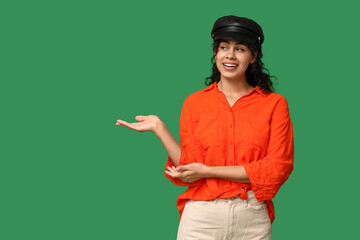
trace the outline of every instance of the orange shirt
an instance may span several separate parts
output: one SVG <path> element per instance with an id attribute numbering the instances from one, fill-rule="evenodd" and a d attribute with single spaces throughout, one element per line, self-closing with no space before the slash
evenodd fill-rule
<path id="1" fill-rule="evenodd" d="M 180 123 L 181 156 L 179 166 L 197 162 L 210 166 L 224 166 L 243 165 L 251 183 L 243 183 L 217 178 L 205 178 L 192 183 L 185 183 L 166 174 L 164 175 L 176 185 L 188 186 L 188 189 L 177 198 L 177 205 L 181 217 L 187 199 L 198 200 L 211 200 L 217 198 L 230 198 L 238 195 L 241 199 L 247 199 L 247 191 L 253 190 L 258 201 L 266 201 L 271 222 L 275 221 L 274 206 L 272 200 L 282 184 L 286 181 L 293 169 L 294 151 L 292 123 L 290 119 L 287 101 L 283 96 L 277 93 L 270 93 L 266 94 L 257 86 L 249 93 L 239 98 L 231 107 L 223 93 L 217 88 L 217 81 L 205 88 L 191 94 L 184 100 L 181 112 Z M 169 155 L 165 168 L 174 165 Z"/>

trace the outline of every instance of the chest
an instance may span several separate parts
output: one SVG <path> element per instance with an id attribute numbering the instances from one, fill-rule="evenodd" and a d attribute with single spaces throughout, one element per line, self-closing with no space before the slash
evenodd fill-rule
<path id="1" fill-rule="evenodd" d="M 225 97 L 230 107 L 234 107 L 233 106 L 236 102 L 237 100 L 241 98 L 241 96 L 234 97 L 226 95 L 225 96 Z"/>
<path id="2" fill-rule="evenodd" d="M 222 99 L 209 103 L 208 101 L 204 104 L 202 109 L 204 110 L 197 118 L 197 122 L 194 133 L 197 139 L 199 139 L 203 146 L 206 148 L 214 146 L 220 146 L 227 149 L 223 151 L 228 151 L 230 147 L 238 147 L 243 148 L 246 146 L 250 146 L 261 149 L 266 149 L 267 145 L 270 128 L 270 124 L 272 113 L 272 108 L 266 106 L 268 105 L 263 98 L 251 98 L 245 97 L 241 100 L 242 96 L 234 97 L 222 95 Z M 225 99 L 231 110 L 225 106 Z"/>

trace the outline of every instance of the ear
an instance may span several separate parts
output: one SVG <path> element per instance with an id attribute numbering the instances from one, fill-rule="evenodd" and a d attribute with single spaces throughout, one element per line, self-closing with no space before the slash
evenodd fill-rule
<path id="1" fill-rule="evenodd" d="M 250 62 L 252 65 L 254 63 L 256 59 L 258 54 L 258 49 L 255 53 L 255 55 Z"/>

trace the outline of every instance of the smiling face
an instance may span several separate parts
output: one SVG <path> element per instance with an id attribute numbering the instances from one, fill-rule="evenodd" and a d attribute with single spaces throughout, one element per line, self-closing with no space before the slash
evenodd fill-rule
<path id="1" fill-rule="evenodd" d="M 249 63 L 253 63 L 257 56 L 253 57 L 250 50 L 243 44 L 235 40 L 229 39 L 222 39 L 219 45 L 218 51 L 215 55 L 216 63 L 218 69 L 221 75 L 221 79 L 225 78 L 230 80 L 231 79 L 238 79 L 245 78 L 245 72 L 248 67 Z"/>

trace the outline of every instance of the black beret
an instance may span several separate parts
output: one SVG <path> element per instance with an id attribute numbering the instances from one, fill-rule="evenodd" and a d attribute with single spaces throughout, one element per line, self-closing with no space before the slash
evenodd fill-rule
<path id="1" fill-rule="evenodd" d="M 241 42 L 248 43 L 257 41 L 261 45 L 264 41 L 264 37 L 262 29 L 259 24 L 252 20 L 245 17 L 239 17 L 232 15 L 228 15 L 230 16 L 225 16 L 220 18 L 215 21 L 213 28 L 211 32 L 211 37 L 215 40 L 221 38 L 228 38 L 236 40 Z"/>

